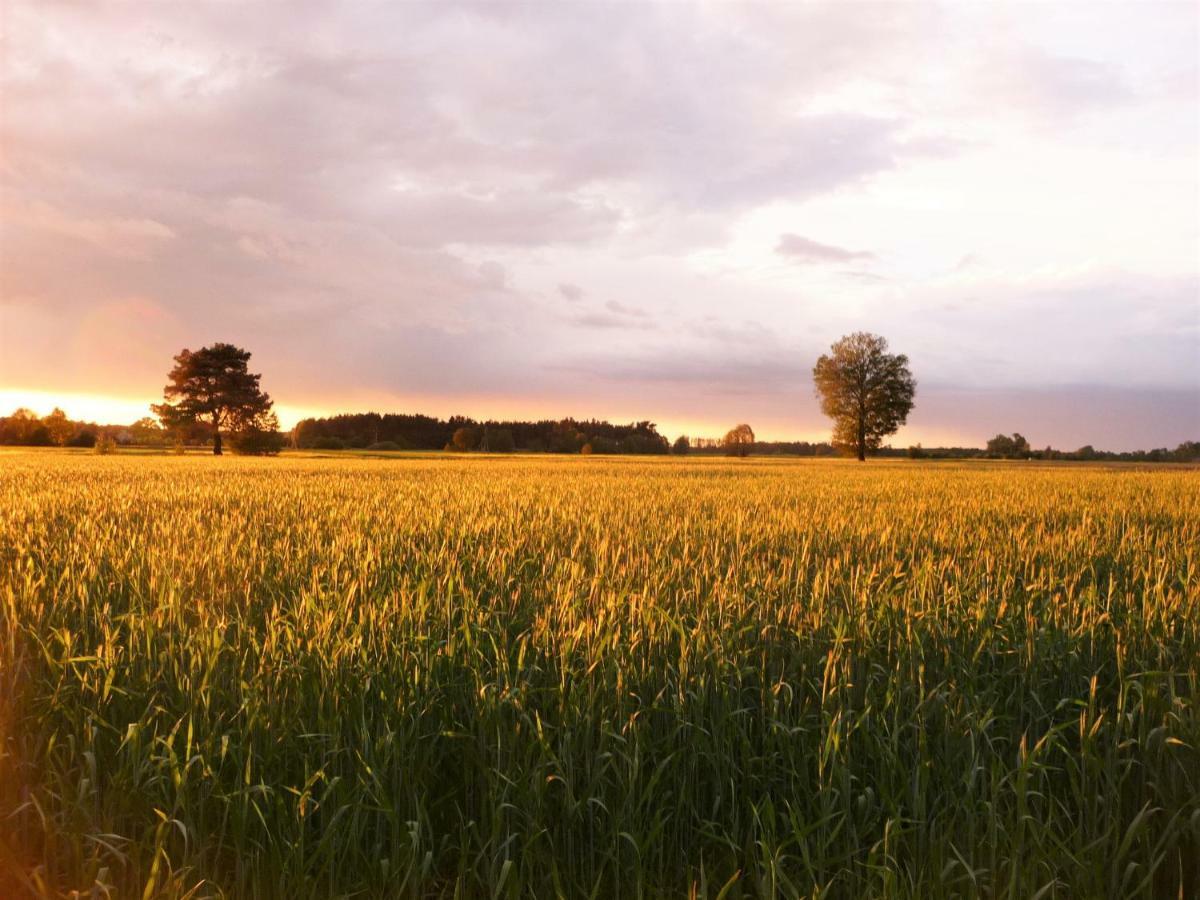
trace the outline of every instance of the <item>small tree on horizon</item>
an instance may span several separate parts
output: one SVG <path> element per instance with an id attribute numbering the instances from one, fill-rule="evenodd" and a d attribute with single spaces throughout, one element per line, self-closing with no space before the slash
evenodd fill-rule
<path id="1" fill-rule="evenodd" d="M 748 456 L 755 441 L 755 435 L 749 424 L 741 423 L 726 433 L 722 443 L 727 455 L 741 457 Z"/>
<path id="2" fill-rule="evenodd" d="M 454 450 L 463 452 L 477 449 L 479 445 L 480 437 L 478 429 L 467 426 L 456 429 L 451 438 L 451 445 Z"/>
<path id="3" fill-rule="evenodd" d="M 892 434 L 904 423 L 913 406 L 916 383 L 909 369 L 907 356 L 889 354 L 887 341 L 883 337 L 865 332 L 857 332 L 842 338 L 832 345 L 830 354 L 819 357 L 813 371 L 815 389 L 823 412 L 834 421 L 833 444 L 838 448 L 854 452 L 860 461 L 865 461 L 866 453 L 878 449 L 884 436 Z"/>
<path id="4" fill-rule="evenodd" d="M 73 435 L 75 427 L 61 408 L 55 407 L 49 415 L 42 419 L 42 424 L 46 429 L 52 443 L 58 446 L 65 446 Z"/>
<path id="5" fill-rule="evenodd" d="M 185 348 L 175 358 L 175 366 L 168 375 L 169 381 L 164 390 L 164 403 L 151 407 L 167 429 L 176 429 L 202 422 L 211 429 L 214 455 L 223 455 L 222 429 L 233 432 L 277 430 L 277 423 L 271 411 L 273 401 L 259 387 L 260 375 L 248 372 L 249 352 L 227 343 L 217 343 L 194 352 Z"/>
<path id="6" fill-rule="evenodd" d="M 986 443 L 986 451 L 989 456 L 1010 459 L 1028 458 L 1032 453 L 1031 448 L 1027 440 L 1019 433 L 1014 432 L 1011 437 L 1000 433 Z"/>

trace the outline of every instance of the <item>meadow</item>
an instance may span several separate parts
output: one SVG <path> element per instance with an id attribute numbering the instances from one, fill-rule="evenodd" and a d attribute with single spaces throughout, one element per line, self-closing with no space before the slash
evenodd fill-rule
<path id="1" fill-rule="evenodd" d="M 1197 898 L 1200 888 L 1200 472 L 1182 467 L 772 460 L 485 457 L 255 459 L 16 452 L 0 455 L 0 897 L 428 897 Z"/>

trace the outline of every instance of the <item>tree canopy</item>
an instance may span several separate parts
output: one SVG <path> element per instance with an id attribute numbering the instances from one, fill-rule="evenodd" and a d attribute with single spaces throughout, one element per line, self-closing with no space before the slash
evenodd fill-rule
<path id="1" fill-rule="evenodd" d="M 1015 433 L 1010 437 L 1000 433 L 986 443 L 986 452 L 989 456 L 1005 458 L 1028 458 L 1032 452 L 1030 445 L 1027 440 L 1019 433 Z"/>
<path id="2" fill-rule="evenodd" d="M 883 337 L 864 332 L 857 332 L 842 338 L 832 345 L 831 352 L 819 358 L 813 371 L 816 392 L 821 401 L 822 411 L 834 421 L 833 443 L 840 448 L 855 452 L 859 460 L 865 460 L 867 452 L 879 449 L 883 437 L 893 433 L 904 424 L 913 405 L 916 383 L 909 369 L 907 356 L 889 354 L 887 341 Z"/>
<path id="3" fill-rule="evenodd" d="M 723 443 L 727 455 L 744 457 L 749 454 L 755 442 L 755 435 L 749 424 L 741 423 L 726 433 Z"/>
<path id="4" fill-rule="evenodd" d="M 227 343 L 217 343 L 194 352 L 186 349 L 174 358 L 176 365 L 168 375 L 169 381 L 164 390 L 164 403 L 152 407 L 165 427 L 171 429 L 189 426 L 199 422 L 210 427 L 213 440 L 213 454 L 222 454 L 222 430 L 233 432 L 274 432 L 278 426 L 271 411 L 272 401 L 259 387 L 260 375 L 248 372 L 249 352 Z"/>
<path id="5" fill-rule="evenodd" d="M 573 419 L 528 421 L 480 421 L 460 415 L 446 419 L 414 414 L 357 413 L 301 420 L 294 429 L 295 445 L 301 449 L 319 449 L 368 448 L 380 442 L 388 442 L 407 450 L 476 449 L 497 452 L 516 450 L 531 452 L 578 453 L 590 443 L 593 453 L 666 454 L 671 446 L 652 421 L 641 421 L 625 424 L 613 424 L 606 421 Z M 463 432 L 460 444 L 456 444 L 455 434 Z"/>

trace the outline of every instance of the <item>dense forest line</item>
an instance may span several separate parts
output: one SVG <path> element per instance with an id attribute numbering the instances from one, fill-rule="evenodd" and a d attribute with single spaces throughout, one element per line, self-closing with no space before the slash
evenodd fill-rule
<path id="1" fill-rule="evenodd" d="M 361 413 L 300 420 L 293 430 L 293 444 L 300 449 L 451 450 L 459 451 L 581 453 L 667 454 L 670 448 L 666 437 L 659 433 L 654 423 L 647 420 L 618 426 L 601 420 L 479 421 L 459 415 L 444 419 L 417 414 L 393 414 Z"/>

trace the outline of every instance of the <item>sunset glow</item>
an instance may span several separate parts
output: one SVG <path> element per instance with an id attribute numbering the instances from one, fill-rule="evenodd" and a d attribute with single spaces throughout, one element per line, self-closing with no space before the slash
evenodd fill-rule
<path id="1" fill-rule="evenodd" d="M 178 350 L 224 340 L 248 348 L 285 425 L 303 410 L 654 420 L 670 432 L 718 434 L 739 420 L 774 438 L 829 435 L 812 393 L 811 365 L 841 334 L 867 328 L 910 357 L 919 386 L 915 410 L 896 442 L 981 442 L 996 432 L 1023 428 L 1037 445 L 1172 446 L 1200 429 L 1200 97 L 1197 86 L 1198 13 L 1194 4 L 755 4 L 463 7 L 411 4 L 300 7 L 281 18 L 273 4 L 163 4 L 150 22 L 132 5 L 21 4 L 8 11 L 0 83 L 4 91 L 0 398 L 102 418 L 145 413 Z"/>
<path id="2" fill-rule="evenodd" d="M 0 388 L 0 410 L 10 412 L 19 408 L 29 409 L 41 416 L 47 415 L 55 408 L 60 408 L 72 419 L 101 423 L 129 424 L 143 417 L 152 416 L 151 402 L 160 402 L 160 397 L 148 402 L 136 398 L 80 393 L 66 393 Z M 310 409 L 277 404 L 274 408 L 280 420 L 281 427 L 289 429 L 300 419 L 311 416 L 329 414 L 330 410 Z"/>

